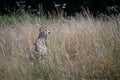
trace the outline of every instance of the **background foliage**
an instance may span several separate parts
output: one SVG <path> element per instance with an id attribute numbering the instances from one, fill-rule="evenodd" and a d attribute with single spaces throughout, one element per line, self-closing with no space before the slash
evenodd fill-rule
<path id="1" fill-rule="evenodd" d="M 102 14 L 100 13 L 107 14 L 116 14 L 120 12 L 120 0 L 0 0 L 0 14 L 4 14 L 12 12 L 16 12 L 20 13 L 20 12 L 24 13 L 21 10 L 23 9 L 28 12 L 31 13 L 40 14 L 38 13 L 42 12 L 42 11 L 43 8 L 44 14 L 46 14 L 47 15 L 53 13 L 53 12 L 56 13 L 60 13 L 56 10 L 59 8 L 63 10 L 68 14 L 66 15 L 75 15 L 76 12 L 82 12 L 83 9 L 88 10 L 90 10 L 91 13 L 96 16 L 97 15 Z M 59 6 L 57 7 L 54 5 L 58 4 Z M 66 5 L 63 9 L 63 5 L 66 4 Z M 39 7 L 42 7 L 42 9 L 41 8 Z M 40 6 L 41 4 L 42 6 Z"/>

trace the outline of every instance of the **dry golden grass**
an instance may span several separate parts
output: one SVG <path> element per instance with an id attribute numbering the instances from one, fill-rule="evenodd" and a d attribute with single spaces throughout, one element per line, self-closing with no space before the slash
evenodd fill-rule
<path id="1" fill-rule="evenodd" d="M 65 18 L 55 19 L 35 18 L 33 19 L 28 16 L 26 17 L 24 16 L 16 18 L 15 16 L 8 18 L 4 17 L 8 19 L 8 22 L 1 19 L 0 28 L 0 80 L 82 80 L 100 79 L 115 80 L 119 80 L 120 78 L 120 19 L 118 15 L 118 18 L 112 17 L 114 18 L 108 18 L 108 22 L 101 19 L 95 19 L 89 16 L 85 18 L 81 16 L 78 16 L 77 18 L 63 19 Z M 38 28 L 42 26 L 46 26 L 50 29 L 51 33 L 51 34 L 48 38 L 48 52 L 45 59 L 41 62 L 39 64 L 31 65 L 29 60 L 28 58 L 29 50 L 38 35 Z"/>

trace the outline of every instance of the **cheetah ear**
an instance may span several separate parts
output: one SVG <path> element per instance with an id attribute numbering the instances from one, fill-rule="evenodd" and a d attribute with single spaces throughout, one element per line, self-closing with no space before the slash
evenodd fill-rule
<path id="1" fill-rule="evenodd" d="M 39 30 L 40 34 L 41 33 L 48 28 L 46 27 L 40 27 Z"/>
<path id="2" fill-rule="evenodd" d="M 44 30 L 42 29 L 45 27 L 41 27 L 40 26 L 39 31 L 41 34 Z"/>

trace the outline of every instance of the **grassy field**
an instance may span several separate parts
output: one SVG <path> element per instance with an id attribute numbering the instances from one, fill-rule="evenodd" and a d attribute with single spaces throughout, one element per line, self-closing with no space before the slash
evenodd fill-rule
<path id="1" fill-rule="evenodd" d="M 53 18 L 51 19 L 47 19 L 43 17 L 37 17 L 26 15 L 28 16 L 0 16 L 0 80 L 104 80 L 119 80 L 120 78 L 120 16 L 116 17 L 108 17 L 107 21 L 102 19 L 103 18 L 96 18 L 96 19 L 91 16 L 84 17 L 80 15 L 74 18 L 64 19 L 66 18 L 61 17 L 57 19 Z M 33 44 L 38 35 L 39 31 L 37 30 L 42 26 L 47 26 L 51 33 L 47 40 L 48 46 L 48 52 L 44 60 L 39 63 L 32 65 L 28 58 L 29 50 L 30 48 Z"/>

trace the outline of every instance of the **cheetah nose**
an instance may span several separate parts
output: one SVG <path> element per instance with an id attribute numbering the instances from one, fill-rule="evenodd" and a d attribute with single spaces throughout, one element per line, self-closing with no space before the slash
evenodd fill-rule
<path id="1" fill-rule="evenodd" d="M 47 33 L 50 34 L 50 32 Z"/>

